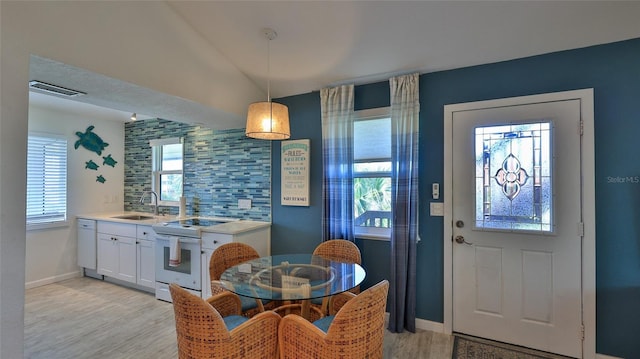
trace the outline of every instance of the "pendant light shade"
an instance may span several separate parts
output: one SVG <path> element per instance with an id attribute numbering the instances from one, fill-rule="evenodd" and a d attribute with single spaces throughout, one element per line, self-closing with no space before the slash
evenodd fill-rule
<path id="1" fill-rule="evenodd" d="M 290 138 L 290 133 L 288 107 L 282 104 L 266 101 L 268 102 L 258 102 L 250 104 L 248 111 L 246 129 L 246 135 L 251 138 L 270 140 L 284 140 Z"/>
<path id="2" fill-rule="evenodd" d="M 286 105 L 272 102 L 270 96 L 269 67 L 269 47 L 268 45 L 267 68 L 267 102 L 258 102 L 250 104 L 247 115 L 246 130 L 246 136 L 257 139 L 272 140 L 285 140 L 290 138 L 290 132 L 288 108 Z M 269 29 L 263 29 L 263 33 L 269 42 L 277 37 L 276 31 Z"/>

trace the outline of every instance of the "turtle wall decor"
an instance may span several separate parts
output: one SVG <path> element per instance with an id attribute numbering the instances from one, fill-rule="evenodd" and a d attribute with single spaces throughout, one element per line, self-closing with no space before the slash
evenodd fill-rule
<path id="1" fill-rule="evenodd" d="M 97 170 L 100 166 L 92 160 L 88 160 L 90 161 L 85 162 L 85 169 L 96 170 L 97 172 Z"/>
<path id="2" fill-rule="evenodd" d="M 109 156 L 103 156 L 103 165 L 109 165 L 107 166 L 115 167 L 115 166 L 117 162 L 116 160 L 112 158 L 111 154 L 107 155 Z"/>
<path id="3" fill-rule="evenodd" d="M 76 134 L 79 138 L 75 143 L 73 148 L 77 149 L 81 146 L 88 150 L 96 153 L 101 156 L 103 150 L 110 144 L 104 142 L 100 136 L 93 132 L 92 132 L 95 127 L 91 124 L 84 133 L 77 131 Z"/>
<path id="4" fill-rule="evenodd" d="M 86 128 L 84 133 L 79 131 L 75 132 L 79 139 L 74 143 L 74 148 L 77 149 L 81 146 L 90 151 L 96 153 L 99 157 L 109 144 L 102 139 L 99 135 L 93 132 L 95 126 L 91 125 Z M 102 165 L 113 167 L 118 163 L 112 156 L 112 154 L 108 154 L 107 156 L 102 156 L 103 161 Z M 85 169 L 96 171 L 101 166 L 92 159 L 85 162 Z M 106 178 L 100 173 L 96 178 L 96 182 L 103 184 L 106 182 Z"/>

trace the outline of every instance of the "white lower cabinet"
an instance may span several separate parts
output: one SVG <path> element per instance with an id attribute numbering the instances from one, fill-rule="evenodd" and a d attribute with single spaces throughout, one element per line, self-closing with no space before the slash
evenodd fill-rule
<path id="1" fill-rule="evenodd" d="M 99 274 L 130 282 L 136 283 L 136 247 L 135 238 L 102 233 L 98 233 L 97 264 L 97 272 Z"/>
<path id="2" fill-rule="evenodd" d="M 151 289 L 155 289 L 155 233 L 151 226 L 141 225 L 137 225 L 137 284 Z"/>
<path id="3" fill-rule="evenodd" d="M 97 237 L 97 272 L 103 275 L 110 276 L 115 278 L 117 274 L 119 265 L 118 250 L 118 245 L 113 236 L 114 235 L 99 233 Z"/>
<path id="4" fill-rule="evenodd" d="M 98 221 L 97 273 L 152 289 L 155 289 L 155 270 L 153 229 L 149 226 L 102 221 Z"/>
<path id="5" fill-rule="evenodd" d="M 136 239 L 131 237 L 122 237 L 118 239 L 118 259 L 119 263 L 117 277 L 122 280 L 133 283 L 136 283 L 136 272 L 137 268 L 136 263 Z"/>
<path id="6" fill-rule="evenodd" d="M 128 282 L 136 283 L 136 225 L 132 224 L 126 224 L 98 221 L 97 273 Z"/>
<path id="7" fill-rule="evenodd" d="M 211 295 L 211 282 L 209 270 L 209 262 L 214 251 L 220 246 L 226 243 L 231 243 L 233 240 L 233 235 L 204 232 L 203 231 L 202 236 L 201 264 L 202 278 L 201 282 L 202 284 L 202 298 L 209 298 Z"/>
<path id="8" fill-rule="evenodd" d="M 201 283 L 202 287 L 201 294 L 202 298 L 208 298 L 212 296 L 211 290 L 209 268 L 209 262 L 214 250 L 215 249 L 202 248 L 201 253 L 201 260 L 202 268 L 201 270 L 202 274 Z"/>

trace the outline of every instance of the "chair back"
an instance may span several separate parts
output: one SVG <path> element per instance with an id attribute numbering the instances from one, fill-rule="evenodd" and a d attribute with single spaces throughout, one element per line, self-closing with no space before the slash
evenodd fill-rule
<path id="1" fill-rule="evenodd" d="M 361 254 L 359 249 L 353 242 L 342 239 L 333 239 L 321 243 L 314 249 L 313 255 L 316 255 L 333 260 L 341 261 L 351 263 L 361 264 Z M 360 287 L 358 286 L 349 291 L 355 294 L 360 293 Z M 322 304 L 324 308 L 326 305 Z"/>
<path id="2" fill-rule="evenodd" d="M 175 319 L 178 351 L 179 358 L 198 358 L 211 357 L 220 350 L 215 347 L 220 343 L 229 342 L 229 334 L 222 318 L 218 312 L 210 305 L 200 298 L 190 293 L 173 282 L 170 286 L 170 291 L 173 303 Z"/>
<path id="3" fill-rule="evenodd" d="M 383 359 L 383 349 L 385 321 L 385 313 L 389 284 L 388 280 L 384 280 L 357 295 L 350 294 L 353 298 L 347 302 L 343 306 L 331 320 L 326 331 L 320 328 L 296 315 L 287 315 L 282 319 L 279 329 L 279 342 L 281 359 L 313 359 L 358 358 Z"/>
<path id="4" fill-rule="evenodd" d="M 362 292 L 344 304 L 335 316 L 327 332 L 326 341 L 335 345 L 346 341 L 355 345 L 347 345 L 340 350 L 347 350 L 353 354 L 345 357 L 362 358 L 382 358 L 386 307 L 389 284 L 388 280 L 384 280 Z"/>
<path id="5" fill-rule="evenodd" d="M 229 330 L 225 324 L 225 320 L 215 308 L 216 299 L 222 299 L 231 293 L 225 293 L 208 299 L 212 301 L 211 305 L 199 297 L 190 293 L 173 282 L 170 287 L 175 316 L 178 352 L 178 358 L 183 359 L 207 358 L 228 359 L 275 359 L 278 355 L 277 345 L 278 341 L 277 335 L 280 318 L 276 313 L 269 311 L 260 313 Z M 239 306 L 239 302 L 235 304 Z"/>
<path id="6" fill-rule="evenodd" d="M 223 245 L 217 248 L 212 254 L 209 264 L 210 280 L 219 280 L 223 272 L 228 268 L 249 260 L 260 258 L 260 256 L 254 248 L 244 243 L 232 242 Z"/>
<path id="7" fill-rule="evenodd" d="M 313 255 L 321 256 L 330 259 L 352 263 L 361 264 L 361 254 L 359 249 L 353 242 L 342 239 L 333 239 L 321 243 L 314 249 Z"/>

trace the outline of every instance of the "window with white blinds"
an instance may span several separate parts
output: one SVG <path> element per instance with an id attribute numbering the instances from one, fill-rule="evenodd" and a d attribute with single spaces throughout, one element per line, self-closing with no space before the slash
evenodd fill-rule
<path id="1" fill-rule="evenodd" d="M 26 218 L 28 227 L 62 222 L 66 222 L 67 210 L 67 140 L 62 136 L 47 134 L 30 133 L 28 137 L 27 176 Z"/>

